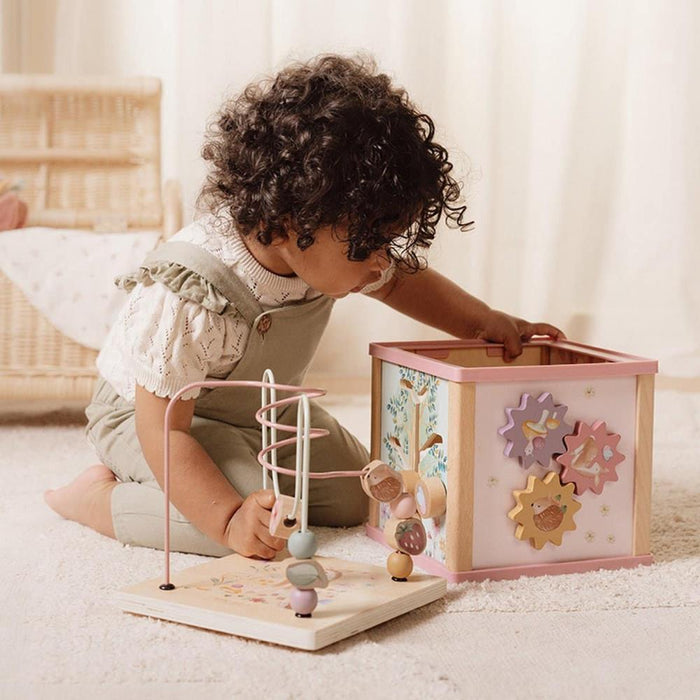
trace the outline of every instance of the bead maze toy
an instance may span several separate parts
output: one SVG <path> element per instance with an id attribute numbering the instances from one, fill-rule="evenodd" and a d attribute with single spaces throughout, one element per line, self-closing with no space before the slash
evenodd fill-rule
<path id="1" fill-rule="evenodd" d="M 407 493 L 415 498 L 418 515 L 411 527 L 426 533 L 426 545 L 415 561 L 423 569 L 452 581 L 516 578 L 522 575 L 566 573 L 651 563 L 650 532 L 653 395 L 656 361 L 572 342 L 538 339 L 524 345 L 523 353 L 511 363 L 503 362 L 503 346 L 477 341 L 401 342 L 373 344 L 371 456 L 399 472 Z M 369 536 L 393 545 L 397 504 L 371 503 Z"/>
<path id="2" fill-rule="evenodd" d="M 125 611 L 308 650 L 318 649 L 436 600 L 446 593 L 446 580 L 413 572 L 412 556 L 422 553 L 427 541 L 414 496 L 408 493 L 400 473 L 375 460 L 359 471 L 310 472 L 309 442 L 329 433 L 310 425 L 309 400 L 325 394 L 323 390 L 276 384 L 271 371 L 267 369 L 261 381 L 202 381 L 185 386 L 170 401 L 165 415 L 164 448 L 165 558 L 164 579 L 153 579 L 119 591 L 117 604 Z M 270 476 L 276 499 L 270 518 L 270 533 L 287 540 L 289 556 L 267 561 L 255 560 L 232 554 L 172 575 L 170 571 L 170 459 L 169 430 L 172 407 L 183 393 L 197 387 L 252 387 L 261 389 L 261 407 L 255 415 L 262 428 L 262 446 L 257 458 L 262 468 L 262 488 L 268 488 Z M 387 557 L 387 572 L 380 567 L 315 555 L 317 547 L 315 535 L 308 527 L 309 485 L 310 478 L 345 478 L 361 478 L 362 487 L 372 499 L 390 504 L 394 515 L 386 537 L 394 551 Z M 292 444 L 296 446 L 296 470 L 283 469 L 277 465 L 277 448 Z M 297 427 L 278 423 L 277 410 L 297 403 Z M 295 492 L 293 496 L 280 493 L 278 473 L 295 476 Z M 278 431 L 293 433 L 292 437 L 278 440 Z M 292 394 L 277 401 L 277 391 Z"/>

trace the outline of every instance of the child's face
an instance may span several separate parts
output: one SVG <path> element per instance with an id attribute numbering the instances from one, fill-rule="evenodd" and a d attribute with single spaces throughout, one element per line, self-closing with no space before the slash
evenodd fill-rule
<path id="1" fill-rule="evenodd" d="M 343 237 L 343 232 L 336 229 L 335 236 L 331 227 L 324 227 L 315 232 L 315 242 L 305 250 L 298 249 L 295 234 L 291 234 L 280 248 L 280 255 L 292 271 L 314 289 L 334 298 L 341 298 L 351 293 L 358 292 L 367 285 L 377 281 L 390 264 L 386 252 L 382 250 L 371 253 L 365 261 L 352 261 L 347 258 L 348 243 L 338 239 Z"/>

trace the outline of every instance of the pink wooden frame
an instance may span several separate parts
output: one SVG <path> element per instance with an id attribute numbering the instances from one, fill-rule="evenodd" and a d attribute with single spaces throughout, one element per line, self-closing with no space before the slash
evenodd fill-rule
<path id="1" fill-rule="evenodd" d="M 494 367 L 460 367 L 445 361 L 451 351 L 469 348 L 482 348 L 489 353 L 502 353 L 503 345 L 474 340 L 456 340 L 371 343 L 370 355 L 376 358 L 430 374 L 440 378 L 456 382 L 495 382 L 541 380 L 580 379 L 647 374 L 655 374 L 658 370 L 658 361 L 599 348 L 567 340 L 559 341 L 537 339 L 523 345 L 526 347 L 547 347 L 586 355 L 598 358 L 600 362 L 580 362 L 569 364 L 506 365 Z"/>
<path id="2" fill-rule="evenodd" d="M 523 576 L 557 575 L 590 571 L 603 569 L 632 568 L 641 565 L 652 565 L 654 556 L 650 555 L 630 555 L 632 556 L 576 560 L 550 563 L 476 569 L 465 571 L 452 571 L 442 564 L 429 556 L 424 555 L 414 556 L 413 560 L 417 566 L 430 574 L 441 577 L 452 583 L 460 583 L 464 581 L 503 580 L 517 579 Z M 385 540 L 382 530 L 370 525 L 366 525 L 366 533 L 370 538 L 391 549 Z"/>

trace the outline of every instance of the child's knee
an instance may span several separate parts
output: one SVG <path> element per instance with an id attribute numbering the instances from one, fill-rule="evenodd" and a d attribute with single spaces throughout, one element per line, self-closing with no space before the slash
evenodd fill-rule
<path id="1" fill-rule="evenodd" d="M 369 499 L 361 488 L 359 479 L 342 478 L 337 480 L 328 480 L 337 482 L 331 492 L 323 494 L 310 495 L 309 521 L 312 525 L 332 527 L 349 527 L 363 524 L 367 520 L 369 509 Z"/>

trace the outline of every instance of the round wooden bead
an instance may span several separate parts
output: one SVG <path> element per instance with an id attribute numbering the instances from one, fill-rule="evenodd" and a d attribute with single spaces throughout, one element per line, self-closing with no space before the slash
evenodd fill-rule
<path id="1" fill-rule="evenodd" d="M 416 511 L 416 500 L 412 494 L 403 492 L 395 501 L 392 501 L 390 505 L 392 515 L 398 518 L 409 518 L 415 515 Z"/>
<path id="2" fill-rule="evenodd" d="M 311 589 L 304 589 L 304 590 L 293 588 L 290 595 L 290 606 L 297 616 L 310 616 L 313 611 L 316 607 L 318 603 L 318 596 L 315 590 Z"/>
<path id="3" fill-rule="evenodd" d="M 400 519 L 392 517 L 387 520 L 384 529 L 385 541 L 391 548 L 402 551 L 413 556 L 417 556 L 423 552 L 427 544 L 427 537 L 426 532 L 421 520 L 417 518 Z"/>
<path id="4" fill-rule="evenodd" d="M 411 573 L 413 569 L 413 562 L 411 556 L 403 552 L 395 551 L 388 556 L 386 566 L 389 573 L 394 579 L 406 579 Z"/>
<path id="5" fill-rule="evenodd" d="M 315 535 L 312 531 L 308 530 L 306 532 L 298 531 L 294 533 L 289 537 L 287 545 L 289 553 L 297 559 L 311 559 L 317 550 L 317 543 Z"/>
<path id="6" fill-rule="evenodd" d="M 433 518 L 438 517 L 445 512 L 446 500 L 446 492 L 445 487 L 442 481 L 439 477 L 429 477 L 418 482 L 415 492 L 417 509 L 422 518 Z"/>

